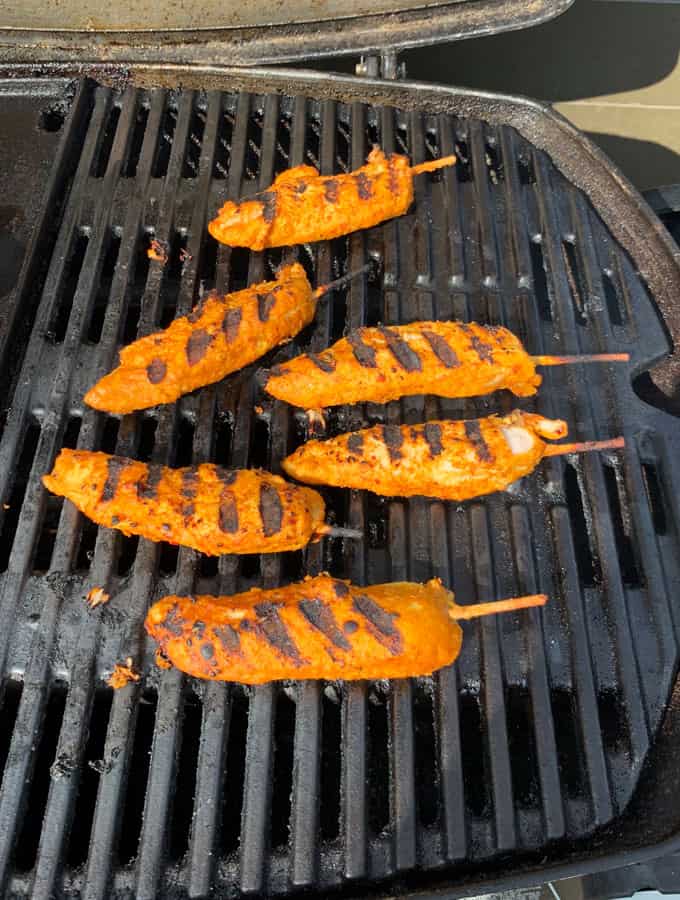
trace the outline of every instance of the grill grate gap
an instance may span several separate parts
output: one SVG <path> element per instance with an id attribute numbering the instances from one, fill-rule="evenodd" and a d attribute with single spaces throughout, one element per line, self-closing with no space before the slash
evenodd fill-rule
<path id="1" fill-rule="evenodd" d="M 161 178 L 166 176 L 167 172 L 177 123 L 178 111 L 176 98 L 173 94 L 169 94 L 166 102 L 166 106 L 161 126 L 159 132 L 152 173 L 153 178 Z"/>
<path id="2" fill-rule="evenodd" d="M 182 178 L 187 179 L 195 179 L 198 175 L 202 145 L 205 128 L 206 118 L 205 108 L 198 104 L 193 107 L 182 170 Z"/>
<path id="3" fill-rule="evenodd" d="M 91 312 L 90 319 L 86 332 L 85 341 L 91 344 L 97 344 L 100 340 L 106 312 L 108 306 L 111 289 L 121 244 L 122 233 L 120 229 L 115 228 L 110 230 L 105 254 L 99 278 L 98 286 Z"/>
<path id="4" fill-rule="evenodd" d="M 531 698 L 527 688 L 519 685 L 511 685 L 507 687 L 505 700 L 508 732 L 509 756 L 512 768 L 513 796 L 522 807 L 529 808 L 537 806 L 539 801 L 539 789 L 538 766 Z"/>
<path id="5" fill-rule="evenodd" d="M 541 319 L 546 322 L 551 322 L 553 318 L 551 301 L 549 295 L 545 262 L 541 241 L 533 240 L 529 244 L 532 269 L 534 295 L 539 314 Z"/>
<path id="6" fill-rule="evenodd" d="M 612 466 L 603 461 L 603 470 L 606 488 L 611 514 L 611 518 L 621 575 L 624 585 L 630 588 L 638 588 L 643 586 L 643 579 L 638 561 L 639 555 L 632 537 L 632 524 L 624 488 L 618 471 Z"/>
<path id="7" fill-rule="evenodd" d="M 34 573 L 45 572 L 49 570 L 60 517 L 63 506 L 63 499 L 46 491 L 45 504 L 45 512 L 37 542 L 32 568 Z M 82 419 L 74 415 L 69 418 L 62 443 L 62 447 L 73 449 L 76 447 Z"/>
<path id="8" fill-rule="evenodd" d="M 187 244 L 187 233 L 183 230 L 175 230 L 169 244 L 168 260 L 163 271 L 163 283 L 161 289 L 162 302 L 158 322 L 159 328 L 166 328 L 175 318 L 177 311 L 177 306 L 184 268 L 184 261 Z"/>
<path id="9" fill-rule="evenodd" d="M 651 512 L 654 528 L 657 534 L 662 535 L 666 535 L 668 531 L 668 521 L 664 497 L 664 493 L 662 489 L 658 470 L 654 464 L 643 461 L 642 466 L 643 481 L 645 486 L 648 504 Z"/>
<path id="10" fill-rule="evenodd" d="M 199 559 L 199 573 L 202 578 L 215 578 L 218 573 L 218 557 L 214 556 L 209 556 L 202 554 Z"/>
<path id="11" fill-rule="evenodd" d="M 176 572 L 179 549 L 178 545 L 173 545 L 166 542 L 159 543 L 158 560 L 159 573 L 163 576 L 171 576 Z"/>
<path id="12" fill-rule="evenodd" d="M 107 415 L 104 419 L 104 423 L 99 442 L 99 449 L 103 452 L 111 454 L 115 453 L 120 425 L 120 421 L 117 417 Z"/>
<path id="13" fill-rule="evenodd" d="M 188 850 L 192 819 L 196 784 L 196 776 L 198 764 L 203 703 L 195 693 L 190 692 L 185 696 L 183 715 L 181 741 L 176 778 L 175 777 L 172 822 L 169 841 L 169 856 L 172 861 L 180 861 Z"/>
<path id="14" fill-rule="evenodd" d="M 598 691 L 597 700 L 600 727 L 604 745 L 606 750 L 613 754 L 618 754 L 624 752 L 628 749 L 628 743 L 626 739 L 629 730 L 625 710 L 625 701 L 620 691 L 609 688 Z"/>
<path id="15" fill-rule="evenodd" d="M 149 272 L 150 262 L 147 251 L 153 232 L 145 229 L 138 237 L 133 266 L 133 273 L 128 295 L 128 299 L 122 324 L 120 341 L 125 345 L 135 340 L 141 312 L 141 307 Z"/>
<path id="16" fill-rule="evenodd" d="M 339 108 L 339 115 L 336 126 L 336 165 L 339 172 L 348 172 L 350 169 L 351 151 L 351 132 L 349 122 L 349 111 L 347 107 L 343 105 Z"/>
<path id="17" fill-rule="evenodd" d="M 388 526 L 389 504 L 388 499 L 379 495 L 368 492 L 366 494 L 366 513 L 365 517 L 367 526 L 368 547 L 373 550 L 378 549 L 386 549 L 388 538 L 387 530 Z"/>
<path id="18" fill-rule="evenodd" d="M 615 279 L 614 273 L 609 269 L 604 269 L 602 273 L 603 277 L 603 284 L 608 314 L 611 323 L 616 326 L 624 326 L 628 324 L 628 317 L 626 311 L 625 303 L 620 296 L 619 289 Z"/>
<path id="19" fill-rule="evenodd" d="M 136 174 L 144 138 L 148 122 L 150 109 L 148 101 L 143 101 L 138 108 L 131 141 L 130 142 L 127 158 L 123 167 L 122 176 L 126 178 L 134 178 Z"/>
<path id="20" fill-rule="evenodd" d="M 229 292 L 234 292 L 244 289 L 248 284 L 248 274 L 250 255 L 250 251 L 246 248 L 232 248 L 230 255 L 229 276 Z"/>
<path id="21" fill-rule="evenodd" d="M 318 112 L 314 112 L 308 117 L 305 138 L 305 150 L 304 163 L 312 165 L 320 171 L 320 154 L 321 132 L 321 124 Z"/>
<path id="22" fill-rule="evenodd" d="M 565 688 L 558 688 L 551 691 L 551 701 L 560 776 L 561 783 L 568 798 L 579 800 L 586 794 L 587 787 L 581 735 L 578 725 L 573 693 Z"/>
<path id="23" fill-rule="evenodd" d="M 66 110 L 60 106 L 51 106 L 40 111 L 38 122 L 39 129 L 50 133 L 58 133 L 62 128 L 66 118 Z"/>
<path id="24" fill-rule="evenodd" d="M 139 428 L 140 436 L 138 447 L 135 456 L 140 462 L 150 462 L 155 444 L 156 433 L 158 423 L 154 416 L 142 414 Z"/>
<path id="25" fill-rule="evenodd" d="M 229 855 L 235 851 L 239 843 L 243 797 L 243 788 L 245 776 L 247 730 L 248 723 L 249 703 L 247 696 L 239 691 L 233 691 L 232 696 L 229 729 L 229 738 L 226 757 L 226 769 L 224 775 L 224 781 L 222 815 L 220 834 L 220 849 L 223 855 Z"/>
<path id="26" fill-rule="evenodd" d="M 254 420 L 251 436 L 251 442 L 249 456 L 249 467 L 254 468 L 267 468 L 270 454 L 270 429 L 268 420 L 257 416 Z"/>
<path id="27" fill-rule="evenodd" d="M 89 731 L 84 753 L 72 826 L 66 853 L 67 864 L 73 868 L 84 864 L 88 856 L 90 834 L 92 828 L 101 772 L 104 766 L 103 759 L 106 737 L 113 697 L 113 691 L 107 688 L 100 688 L 95 692 L 89 726 Z"/>
<path id="28" fill-rule="evenodd" d="M 157 705 L 157 692 L 152 689 L 147 689 L 143 693 L 137 706 L 137 720 L 135 728 L 133 749 L 129 768 L 122 813 L 119 844 L 117 851 L 118 862 L 123 865 L 129 865 L 136 857 L 141 833 L 155 722 Z"/>
<path id="29" fill-rule="evenodd" d="M 239 565 L 241 578 L 248 582 L 253 581 L 259 577 L 261 569 L 260 568 L 260 556 L 257 554 L 244 554 L 239 557 Z"/>
<path id="30" fill-rule="evenodd" d="M 436 826 L 439 819 L 440 797 L 440 775 L 437 756 L 437 744 L 435 726 L 434 696 L 431 691 L 417 683 L 413 695 L 413 716 L 415 740 L 415 782 L 417 789 L 418 814 L 421 824 L 426 827 Z"/>
<path id="31" fill-rule="evenodd" d="M 135 561 L 139 542 L 139 536 L 135 535 L 126 536 L 124 535 L 118 535 L 118 547 L 117 572 L 118 576 L 125 576 L 131 571 Z"/>
<path id="32" fill-rule="evenodd" d="M 579 325 L 584 326 L 588 325 L 588 319 L 586 301 L 587 289 L 584 285 L 575 244 L 571 241 L 565 239 L 562 243 L 562 252 L 565 270 L 570 292 L 576 320 Z"/>
<path id="33" fill-rule="evenodd" d="M 456 157 L 456 164 L 453 169 L 459 183 L 466 183 L 474 180 L 474 175 L 471 157 L 467 140 L 462 136 L 457 136 L 454 145 Z"/>
<path id="34" fill-rule="evenodd" d="M 246 141 L 246 152 L 244 168 L 244 178 L 251 181 L 257 179 L 260 172 L 261 152 L 264 119 L 263 98 L 254 98 L 255 107 L 251 112 L 248 122 Z"/>
<path id="35" fill-rule="evenodd" d="M 79 228 L 75 233 L 68 261 L 66 265 L 63 278 L 46 337 L 54 343 L 62 343 L 66 334 L 74 297 L 78 284 L 89 241 L 89 234 L 85 229 Z"/>
<path id="36" fill-rule="evenodd" d="M 173 445 L 170 466 L 178 468 L 192 465 L 193 456 L 193 446 L 195 427 L 193 422 L 186 416 L 179 416 L 177 422 Z"/>
<path id="37" fill-rule="evenodd" d="M 369 827 L 375 835 L 379 835 L 388 827 L 390 820 L 390 795 L 389 738 L 388 710 L 387 699 L 384 693 L 374 688 L 369 695 L 367 710 L 367 784 L 368 818 Z"/>
<path id="38" fill-rule="evenodd" d="M 0 785 L 1 787 L 4 772 L 7 761 L 22 694 L 23 688 L 23 683 L 9 678 L 5 683 L 0 693 L 0 720 L 2 724 L 0 731 Z"/>
<path id="39" fill-rule="evenodd" d="M 217 254 L 218 242 L 212 239 L 207 238 L 201 249 L 198 270 L 198 284 L 199 296 L 201 297 L 215 290 L 216 286 L 217 258 Z"/>
<path id="40" fill-rule="evenodd" d="M 25 815 L 14 850 L 14 866 L 18 872 L 27 872 L 33 869 L 36 859 L 51 780 L 51 768 L 54 762 L 65 708 L 67 691 L 65 685 L 59 684 L 51 688 L 40 738 L 37 745 L 33 774 L 30 785 L 26 809 L 30 811 L 30 815 Z"/>
<path id="41" fill-rule="evenodd" d="M 517 158 L 517 167 L 520 184 L 526 186 L 531 186 L 536 184 L 536 179 L 534 165 L 532 157 L 529 155 L 524 153 L 520 153 Z"/>
<path id="42" fill-rule="evenodd" d="M 231 145 L 235 119 L 234 111 L 231 109 L 225 109 L 219 121 L 218 127 L 217 140 L 213 165 L 213 178 L 217 180 L 225 180 L 227 177 L 231 160 Z"/>
<path id="43" fill-rule="evenodd" d="M 223 413 L 219 413 L 216 419 L 216 425 L 213 431 L 213 443 L 210 457 L 215 463 L 229 467 L 231 460 L 231 453 L 233 437 L 233 419 L 228 415 Z"/>
<path id="44" fill-rule="evenodd" d="M 110 108 L 105 127 L 101 134 L 97 151 L 94 156 L 90 173 L 93 178 L 103 178 L 107 169 L 121 113 L 121 107 L 116 103 Z"/>
<path id="45" fill-rule="evenodd" d="M 40 437 L 41 427 L 37 419 L 31 417 L 28 422 L 17 464 L 14 470 L 14 477 L 8 499 L 4 500 L 2 526 L 0 530 L 0 572 L 4 572 L 8 567 L 10 557 L 26 489 L 38 443 Z"/>
<path id="46" fill-rule="evenodd" d="M 564 470 L 564 483 L 567 507 L 571 524 L 571 530 L 580 582 L 585 587 L 593 587 L 601 581 L 599 567 L 599 562 L 593 553 L 589 520 L 586 516 L 584 501 L 586 502 L 578 471 L 571 463 L 565 461 Z"/>
<path id="47" fill-rule="evenodd" d="M 464 772 L 465 804 L 470 813 L 477 818 L 487 816 L 490 808 L 489 781 L 483 725 L 483 720 L 479 697 L 466 690 L 460 696 L 460 725 L 462 749 L 462 755 L 465 767 Z"/>
<path id="48" fill-rule="evenodd" d="M 277 175 L 288 168 L 290 159 L 291 130 L 292 126 L 292 114 L 287 110 L 282 112 L 279 119 L 275 149 L 274 170 L 274 175 Z"/>
<path id="49" fill-rule="evenodd" d="M 296 714 L 296 705 L 282 690 L 277 696 L 274 731 L 274 752 L 272 797 L 270 817 L 270 844 L 273 849 L 284 846 L 288 843 L 293 778 L 294 742 Z"/>
<path id="50" fill-rule="evenodd" d="M 75 571 L 82 572 L 88 572 L 93 558 L 98 532 L 98 526 L 92 521 L 81 514 L 78 515 L 81 522 L 81 527 L 79 544 L 75 562 Z"/>
<path id="51" fill-rule="evenodd" d="M 322 726 L 321 743 L 319 824 L 321 839 L 329 841 L 335 840 L 340 832 L 342 760 L 341 746 L 342 738 L 342 712 L 338 694 L 334 687 L 330 685 L 325 688 L 322 699 Z"/>
<path id="52" fill-rule="evenodd" d="M 395 132 L 396 152 L 410 156 L 410 147 L 408 125 L 406 118 L 398 113 L 396 113 L 397 122 L 396 123 Z"/>
<path id="53" fill-rule="evenodd" d="M 348 292 L 345 288 L 331 292 L 327 301 L 330 305 L 330 331 L 329 344 L 338 340 L 345 334 L 347 322 L 348 308 Z M 333 262 L 333 269 L 332 278 L 342 277 L 346 270 L 348 247 L 347 238 L 340 238 L 331 242 L 331 255 Z"/>
<path id="54" fill-rule="evenodd" d="M 489 183 L 494 186 L 504 182 L 505 178 L 503 161 L 500 149 L 495 141 L 489 140 L 485 144 L 485 160 Z"/>

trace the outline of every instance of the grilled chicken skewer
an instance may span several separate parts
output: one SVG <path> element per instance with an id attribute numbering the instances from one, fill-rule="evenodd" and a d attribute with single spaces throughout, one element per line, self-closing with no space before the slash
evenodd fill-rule
<path id="1" fill-rule="evenodd" d="M 177 318 L 163 331 L 140 338 L 120 351 L 120 365 L 104 377 L 86 393 L 85 402 L 96 409 L 118 414 L 123 414 L 176 400 L 181 396 L 203 386 L 213 383 L 251 363 L 279 344 L 291 338 L 313 320 L 318 298 L 361 272 L 353 273 L 313 291 L 301 264 L 295 263 L 280 268 L 274 281 L 264 282 L 225 296 L 210 295 L 187 316 Z"/>
<path id="2" fill-rule="evenodd" d="M 258 588 L 233 596 L 164 597 L 150 608 L 145 623 L 146 631 L 159 643 L 162 654 L 181 670 L 196 677 L 256 684 L 283 679 L 379 679 L 426 675 L 455 661 L 461 649 L 462 630 L 457 620 L 544 605 L 548 597 L 537 595 L 462 607 L 454 603 L 454 597 L 437 578 L 424 584 L 401 582 L 361 588 L 324 574 L 284 588 L 264 590 Z"/>
<path id="3" fill-rule="evenodd" d="M 63 449 L 57 458 L 52 473 L 43 477 L 43 483 L 51 491 L 72 501 L 79 510 L 98 524 L 117 529 L 127 535 L 134 534 L 153 540 L 188 546 L 210 555 L 278 552 L 299 549 L 327 534 L 357 537 L 361 534 L 349 529 L 334 528 L 324 523 L 325 503 L 316 491 L 291 484 L 276 475 L 258 470 L 228 470 L 212 464 L 202 464 L 193 468 L 173 469 L 98 452 Z"/>
<path id="4" fill-rule="evenodd" d="M 516 410 L 507 416 L 458 421 L 434 421 L 421 425 L 380 425 L 323 441 L 309 440 L 283 461 L 283 469 L 290 476 L 302 482 L 370 490 L 385 496 L 424 496 L 459 501 L 501 490 L 533 470 L 545 455 L 622 447 L 623 439 L 548 447 L 544 441 L 565 437 L 568 431 L 566 422 Z"/>
<path id="5" fill-rule="evenodd" d="M 413 176 L 453 165 L 456 156 L 449 156 L 411 167 L 408 157 L 395 154 L 388 156 L 376 146 L 369 155 L 367 163 L 356 171 L 343 175 L 323 176 L 313 166 L 301 165 L 282 172 L 276 178 L 270 188 L 247 199 L 226 202 L 208 228 L 214 238 L 224 244 L 247 247 L 255 250 L 331 239 L 373 226 L 387 219 L 404 214 L 413 201 Z"/>
<path id="6" fill-rule="evenodd" d="M 411 324 L 386 327 L 360 328 L 322 352 L 304 354 L 271 369 L 264 387 L 271 395 L 295 406 L 316 409 L 334 405 L 367 402 L 384 403 L 407 395 L 431 394 L 449 398 L 479 396 L 505 388 L 520 396 L 535 395 L 542 379 L 535 366 L 574 363 L 625 361 L 630 357 L 625 353 L 576 356 L 530 356 L 515 335 L 504 327 L 455 322 L 417 322 Z"/>

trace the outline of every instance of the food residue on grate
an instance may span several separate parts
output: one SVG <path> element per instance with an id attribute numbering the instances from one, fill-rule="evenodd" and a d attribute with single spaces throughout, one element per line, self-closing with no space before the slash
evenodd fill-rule
<path id="1" fill-rule="evenodd" d="M 164 653 L 162 649 L 158 648 L 155 654 L 155 662 L 158 667 L 165 670 L 172 668 L 172 664 L 171 662 Z"/>
<path id="2" fill-rule="evenodd" d="M 152 239 L 150 246 L 147 251 L 147 255 L 149 259 L 165 264 L 168 259 L 168 249 L 167 244 L 156 239 Z"/>
<path id="3" fill-rule="evenodd" d="M 139 682 L 142 676 L 134 670 L 132 657 L 127 657 L 124 664 L 116 663 L 111 675 L 107 681 L 108 685 L 115 690 L 119 689 L 132 682 Z"/>
<path id="4" fill-rule="evenodd" d="M 89 591 L 86 597 L 86 602 L 89 607 L 93 609 L 103 604 L 107 604 L 110 599 L 110 596 L 102 587 L 96 586 Z"/>

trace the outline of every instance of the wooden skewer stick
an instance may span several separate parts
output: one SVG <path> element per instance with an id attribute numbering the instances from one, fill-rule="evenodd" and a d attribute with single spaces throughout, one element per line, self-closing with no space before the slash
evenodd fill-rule
<path id="1" fill-rule="evenodd" d="M 411 167 L 411 172 L 414 176 L 420 174 L 437 170 L 441 168 L 453 165 L 456 163 L 456 155 L 451 155 L 442 158 L 422 163 Z"/>
<path id="2" fill-rule="evenodd" d="M 327 293 L 341 287 L 355 278 L 372 270 L 374 263 L 370 262 L 353 272 L 351 272 L 315 289 L 313 293 L 313 298 L 318 299 Z"/>
<path id="3" fill-rule="evenodd" d="M 625 447 L 625 439 L 621 437 L 598 441 L 589 441 L 560 444 L 554 444 L 546 446 L 545 452 L 544 456 L 556 456 L 574 453 L 578 453 L 614 449 L 619 449 Z"/>
<path id="4" fill-rule="evenodd" d="M 354 539 L 362 539 L 364 535 L 360 529 L 356 529 L 325 524 L 317 527 L 315 534 L 331 537 L 340 537 Z"/>
<path id="5" fill-rule="evenodd" d="M 451 617 L 455 619 L 469 619 L 527 608 L 545 605 L 548 599 L 546 594 L 536 594 L 477 604 L 463 605 L 452 603 L 450 613 Z"/>
<path id="6" fill-rule="evenodd" d="M 615 362 L 628 362 L 631 356 L 627 353 L 604 353 L 600 354 L 570 355 L 561 356 L 543 355 L 530 357 L 536 365 L 547 366 L 555 366 L 567 364 Z"/>

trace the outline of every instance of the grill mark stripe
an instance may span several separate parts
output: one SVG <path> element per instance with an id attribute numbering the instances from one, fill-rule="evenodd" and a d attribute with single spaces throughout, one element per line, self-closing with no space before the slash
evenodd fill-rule
<path id="1" fill-rule="evenodd" d="M 107 459 L 107 476 L 101 494 L 101 501 L 107 502 L 113 499 L 117 490 L 121 473 L 129 466 L 131 461 L 117 456 L 114 456 Z"/>
<path id="2" fill-rule="evenodd" d="M 334 358 L 328 354 L 324 356 L 321 356 L 311 352 L 307 353 L 308 359 L 318 368 L 325 373 L 329 374 L 335 371 L 336 367 L 336 363 Z"/>
<path id="3" fill-rule="evenodd" d="M 360 200 L 369 200 L 373 195 L 373 188 L 371 179 L 363 172 L 359 171 L 354 177 L 357 186 L 358 196 Z"/>
<path id="4" fill-rule="evenodd" d="M 223 319 L 222 327 L 227 343 L 232 343 L 238 335 L 242 318 L 242 309 L 239 307 L 234 307 L 227 310 Z"/>
<path id="5" fill-rule="evenodd" d="M 272 310 L 274 308 L 276 301 L 276 296 L 272 291 L 265 294 L 257 294 L 258 319 L 263 323 L 268 321 Z"/>
<path id="6" fill-rule="evenodd" d="M 367 595 L 363 594 L 355 594 L 352 599 L 353 609 L 366 619 L 367 626 L 375 638 L 394 655 L 398 654 L 403 648 L 403 641 L 401 633 L 395 626 L 391 614 L 387 613 L 380 605 Z"/>
<path id="7" fill-rule="evenodd" d="M 240 637 L 237 631 L 231 625 L 225 625 L 212 628 L 212 633 L 215 639 L 227 653 L 233 653 L 235 654 L 240 652 Z"/>
<path id="8" fill-rule="evenodd" d="M 290 659 L 297 665 L 301 665 L 303 661 L 298 649 L 279 614 L 275 605 L 268 602 L 255 604 L 254 610 L 257 616 L 256 629 L 257 633 L 279 652 Z"/>
<path id="9" fill-rule="evenodd" d="M 377 368 L 376 358 L 374 349 L 363 341 L 361 336 L 362 332 L 361 329 L 355 332 L 350 332 L 347 336 L 347 340 L 351 347 L 355 358 L 360 365 L 365 368 Z"/>
<path id="10" fill-rule="evenodd" d="M 460 361 L 455 351 L 442 336 L 425 328 L 422 332 L 423 336 L 428 342 L 433 352 L 439 361 L 447 368 L 454 368 L 460 365 Z"/>
<path id="11" fill-rule="evenodd" d="M 164 360 L 158 358 L 154 358 L 146 369 L 148 381 L 152 384 L 158 384 L 163 381 L 167 373 L 167 366 Z"/>
<path id="12" fill-rule="evenodd" d="M 399 185 L 396 170 L 394 155 L 390 154 L 387 161 L 389 182 L 389 190 L 392 195 L 397 195 L 399 192 Z"/>
<path id="13" fill-rule="evenodd" d="M 427 423 L 424 427 L 424 436 L 428 446 L 431 457 L 435 457 L 443 452 L 443 448 L 441 438 L 441 427 L 435 423 Z"/>
<path id="14" fill-rule="evenodd" d="M 493 346 L 480 338 L 469 324 L 466 323 L 461 325 L 461 329 L 469 337 L 472 349 L 482 361 L 493 363 Z"/>
<path id="15" fill-rule="evenodd" d="M 187 519 L 194 515 L 195 511 L 195 505 L 193 502 L 196 496 L 198 485 L 198 474 L 195 469 L 187 469 L 182 474 L 182 481 L 181 492 L 183 497 L 189 502 L 185 504 L 182 511 L 185 519 Z"/>
<path id="16" fill-rule="evenodd" d="M 386 327 L 379 327 L 378 329 L 385 339 L 389 349 L 401 367 L 407 371 L 422 371 L 422 362 L 419 356 L 399 334 Z"/>
<path id="17" fill-rule="evenodd" d="M 464 422 L 465 434 L 472 444 L 478 457 L 485 462 L 493 462 L 494 458 L 482 434 L 479 422 L 476 420 L 468 420 Z"/>
<path id="18" fill-rule="evenodd" d="M 157 464 L 149 464 L 147 468 L 147 472 L 137 484 L 137 492 L 138 498 L 153 500 L 157 498 L 159 485 L 163 477 L 163 467 Z"/>
<path id="19" fill-rule="evenodd" d="M 267 483 L 263 483 L 260 490 L 259 506 L 259 510 L 265 536 L 268 537 L 275 535 L 281 530 L 283 517 L 283 508 L 278 491 L 273 485 Z"/>
<path id="20" fill-rule="evenodd" d="M 209 347 L 213 340 L 213 335 L 209 334 L 205 329 L 196 329 L 190 336 L 187 342 L 186 349 L 186 357 L 189 365 L 193 366 L 200 362 L 205 356 Z"/>
<path id="21" fill-rule="evenodd" d="M 311 626 L 315 628 L 325 636 L 337 647 L 348 652 L 353 648 L 339 627 L 331 609 L 319 598 L 301 600 L 298 604 L 299 611 Z"/>
<path id="22" fill-rule="evenodd" d="M 226 486 L 222 491 L 220 499 L 219 512 L 219 526 L 221 531 L 228 534 L 233 534 L 237 532 L 239 527 L 239 521 L 237 503 L 233 491 Z"/>
<path id="23" fill-rule="evenodd" d="M 399 461 L 402 456 L 401 450 L 404 439 L 402 432 L 399 426 L 393 425 L 385 425 L 381 427 L 383 440 L 388 450 L 390 458 L 393 462 Z"/>
<path id="24" fill-rule="evenodd" d="M 349 451 L 354 454 L 359 456 L 363 455 L 363 451 L 364 441 L 362 433 L 353 433 L 348 437 L 347 446 Z"/>
<path id="25" fill-rule="evenodd" d="M 233 485 L 238 476 L 238 470 L 232 470 L 215 466 L 215 474 L 218 480 L 224 485 Z"/>
<path id="26" fill-rule="evenodd" d="M 339 194 L 339 183 L 334 179 L 327 179 L 324 184 L 324 192 L 325 200 L 329 203 L 334 204 L 338 202 Z"/>
<path id="27" fill-rule="evenodd" d="M 176 637 L 182 636 L 184 628 L 185 621 L 181 615 L 180 612 L 179 604 L 175 603 L 170 608 L 161 624 L 170 634 Z"/>

